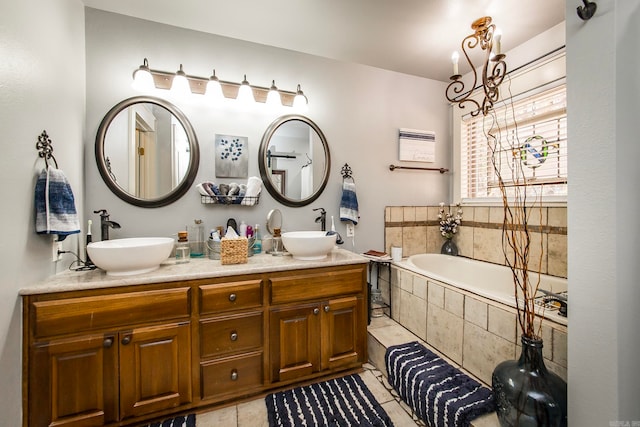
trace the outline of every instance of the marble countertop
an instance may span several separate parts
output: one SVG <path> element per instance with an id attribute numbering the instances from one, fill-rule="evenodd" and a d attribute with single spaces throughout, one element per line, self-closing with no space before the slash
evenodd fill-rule
<path id="1" fill-rule="evenodd" d="M 367 263 L 368 259 L 355 253 L 342 249 L 334 249 L 325 259 L 312 261 L 297 260 L 289 255 L 276 257 L 266 254 L 260 254 L 248 257 L 248 262 L 244 264 L 222 265 L 220 261 L 206 258 L 198 259 L 191 259 L 189 263 L 181 264 L 176 264 L 174 259 L 170 259 L 161 264 L 160 268 L 152 272 L 128 276 L 110 276 L 100 269 L 79 272 L 69 271 L 55 275 L 42 282 L 21 289 L 19 295 L 43 294 L 48 293 L 135 285 L 210 278 L 248 274 L 355 264 Z"/>

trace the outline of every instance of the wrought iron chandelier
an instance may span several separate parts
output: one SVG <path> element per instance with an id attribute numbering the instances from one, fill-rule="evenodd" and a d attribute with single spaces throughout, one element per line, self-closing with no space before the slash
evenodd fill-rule
<path id="1" fill-rule="evenodd" d="M 505 77 L 507 68 L 504 59 L 505 55 L 501 53 L 501 34 L 496 30 L 496 26 L 492 22 L 491 17 L 485 16 L 474 21 L 471 26 L 474 32 L 463 39 L 461 45 L 463 53 L 473 73 L 473 83 L 469 89 L 465 88 L 465 84 L 462 80 L 462 76 L 458 71 L 458 51 L 454 52 L 452 58 L 454 74 L 450 77 L 451 81 L 446 90 L 446 96 L 448 100 L 463 109 L 469 103 L 474 110 L 470 114 L 476 117 L 481 111 L 484 116 L 489 113 L 499 98 L 499 87 Z M 478 71 L 471 60 L 467 52 L 479 46 L 485 52 L 482 70 L 482 85 L 478 87 Z M 481 103 L 476 98 L 475 93 L 481 87 L 484 92 L 484 98 Z"/>

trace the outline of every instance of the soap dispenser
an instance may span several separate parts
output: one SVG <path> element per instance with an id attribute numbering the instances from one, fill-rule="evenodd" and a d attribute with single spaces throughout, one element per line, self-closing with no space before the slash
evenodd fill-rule
<path id="1" fill-rule="evenodd" d="M 178 240 L 176 244 L 176 252 L 175 250 L 176 262 L 177 264 L 188 263 L 190 259 L 190 252 L 191 254 L 190 245 L 188 239 L 188 231 L 179 231 L 178 234 Z"/>

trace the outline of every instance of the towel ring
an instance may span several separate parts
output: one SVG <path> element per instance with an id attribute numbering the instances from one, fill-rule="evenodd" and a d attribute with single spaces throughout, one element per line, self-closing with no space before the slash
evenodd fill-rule
<path id="1" fill-rule="evenodd" d="M 46 168 L 49 169 L 49 164 L 48 160 L 52 159 L 55 165 L 56 169 L 58 169 L 58 165 L 56 160 L 52 153 L 53 153 L 53 149 L 52 142 L 47 133 L 44 129 L 42 133 L 39 137 L 35 148 L 39 150 L 39 157 L 45 159 Z"/>

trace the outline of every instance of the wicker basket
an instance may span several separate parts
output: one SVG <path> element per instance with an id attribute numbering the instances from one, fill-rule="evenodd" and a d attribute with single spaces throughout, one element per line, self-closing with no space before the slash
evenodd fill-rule
<path id="1" fill-rule="evenodd" d="M 220 256 L 221 264 L 225 265 L 228 264 L 240 264 L 248 262 L 248 242 L 247 238 L 241 238 L 233 239 L 221 238 L 221 251 Z"/>

